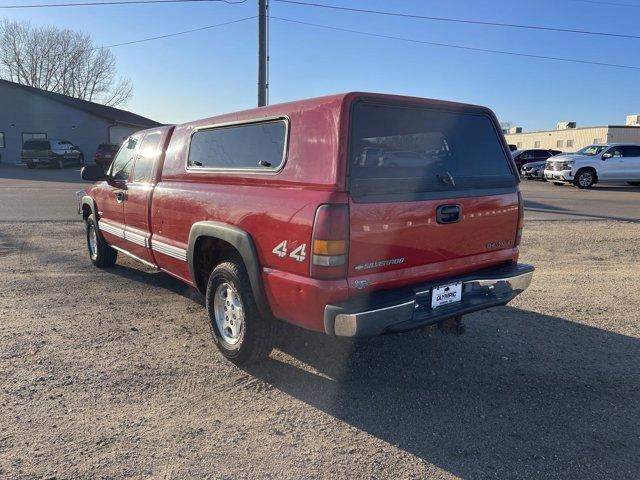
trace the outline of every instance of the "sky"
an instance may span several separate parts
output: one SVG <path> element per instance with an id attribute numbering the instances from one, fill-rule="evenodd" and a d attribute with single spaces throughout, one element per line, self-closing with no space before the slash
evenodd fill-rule
<path id="1" fill-rule="evenodd" d="M 578 126 L 624 124 L 626 114 L 640 114 L 640 71 L 477 52 L 371 37 L 270 19 L 269 100 L 274 103 L 354 90 L 401 94 L 480 104 L 492 108 L 500 119 L 524 127 L 525 131 L 554 128 L 557 121 L 576 121 Z M 254 107 L 257 100 L 257 18 L 185 35 L 114 48 L 120 74 L 131 79 L 135 93 L 125 108 L 164 123 L 178 123 Z M 640 40 L 453 23 L 345 12 L 270 1 L 271 16 L 433 42 L 619 64 L 640 66 Z M 640 34 L 640 0 L 609 0 L 598 3 L 586 0 L 315 0 L 319 3 L 442 17 L 632 34 Z M 248 0 L 241 4 L 199 3 L 0 10 L 0 17 L 30 20 L 35 25 L 53 25 L 90 32 L 98 45 L 108 45 L 231 21 L 257 14 L 257 0 Z M 0 5 L 55 2 L 51 0 L 0 0 Z"/>

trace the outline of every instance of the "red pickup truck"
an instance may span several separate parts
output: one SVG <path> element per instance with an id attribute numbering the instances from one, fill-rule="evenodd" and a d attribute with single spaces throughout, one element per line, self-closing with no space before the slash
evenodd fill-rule
<path id="1" fill-rule="evenodd" d="M 98 182 L 78 195 L 79 211 L 86 223 L 86 240 L 91 261 L 100 268 L 112 266 L 119 251 L 179 279 L 204 293 L 213 336 L 222 354 L 239 365 L 268 356 L 278 335 L 278 320 L 337 336 L 358 337 L 397 332 L 454 321 L 456 325 L 463 314 L 507 303 L 529 286 L 534 267 L 517 262 L 523 219 L 523 205 L 518 186 L 518 174 L 493 112 L 484 107 L 418 98 L 366 93 L 348 93 L 264 107 L 183 124 L 150 129 L 131 136 L 122 146 L 105 175 L 100 167 L 85 166 L 82 178 Z"/>

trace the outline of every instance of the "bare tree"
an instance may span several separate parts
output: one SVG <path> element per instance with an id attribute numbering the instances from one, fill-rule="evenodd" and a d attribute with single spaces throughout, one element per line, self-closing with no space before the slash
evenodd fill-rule
<path id="1" fill-rule="evenodd" d="M 6 19 L 0 22 L 0 77 L 15 82 L 70 96 L 111 106 L 123 105 L 132 97 L 132 86 L 130 80 L 116 75 L 116 60 L 114 55 L 109 49 L 96 47 L 88 34 L 67 29 L 61 29 L 53 26 L 35 27 L 28 22 L 10 21 Z"/>

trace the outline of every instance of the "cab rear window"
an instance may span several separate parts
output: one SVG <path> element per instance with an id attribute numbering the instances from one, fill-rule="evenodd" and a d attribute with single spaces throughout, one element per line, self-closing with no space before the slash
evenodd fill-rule
<path id="1" fill-rule="evenodd" d="M 373 200 L 384 195 L 386 200 L 409 200 L 492 194 L 514 189 L 518 182 L 493 122 L 487 114 L 458 112 L 396 105 L 382 105 L 360 101 L 353 106 L 351 121 L 350 154 L 350 190 L 353 197 Z"/>
<path id="2" fill-rule="evenodd" d="M 23 148 L 23 149 L 28 150 L 46 150 L 50 149 L 50 145 L 49 141 L 45 140 L 29 140 L 24 143 Z"/>

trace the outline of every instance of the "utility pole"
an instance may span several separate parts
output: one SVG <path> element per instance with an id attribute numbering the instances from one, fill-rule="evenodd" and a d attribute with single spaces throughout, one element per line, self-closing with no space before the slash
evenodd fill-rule
<path id="1" fill-rule="evenodd" d="M 268 101 L 268 85 L 267 81 L 268 69 L 267 19 L 268 0 L 258 0 L 258 105 L 259 107 L 267 105 Z"/>

